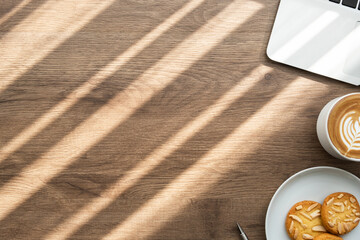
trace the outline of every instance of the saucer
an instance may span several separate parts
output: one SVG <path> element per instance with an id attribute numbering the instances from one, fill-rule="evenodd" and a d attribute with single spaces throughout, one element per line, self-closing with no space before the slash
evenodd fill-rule
<path id="1" fill-rule="evenodd" d="M 298 172 L 289 178 L 278 188 L 269 204 L 266 216 L 265 225 L 266 236 L 267 240 L 290 240 L 285 228 L 285 219 L 290 208 L 296 203 L 305 200 L 311 200 L 322 203 L 326 196 L 335 192 L 348 192 L 354 195 L 360 201 L 360 179 L 354 175 L 342 169 L 330 167 L 314 167 Z M 348 234 L 341 236 L 344 240 L 359 240 L 360 232 L 360 225 Z"/>

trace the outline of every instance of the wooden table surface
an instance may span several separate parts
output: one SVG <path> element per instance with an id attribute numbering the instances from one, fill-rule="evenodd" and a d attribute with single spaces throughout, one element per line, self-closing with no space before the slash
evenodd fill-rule
<path id="1" fill-rule="evenodd" d="M 272 62 L 265 56 L 266 48 L 279 0 L 22 0 L 0 0 L 0 239 L 240 239 L 234 222 L 240 222 L 251 240 L 265 240 L 264 224 L 267 207 L 272 196 L 281 183 L 293 174 L 306 168 L 322 165 L 340 167 L 360 177 L 360 164 L 335 160 L 323 150 L 317 139 L 315 128 L 318 113 L 329 100 L 347 93 L 358 91 L 356 87 Z"/>

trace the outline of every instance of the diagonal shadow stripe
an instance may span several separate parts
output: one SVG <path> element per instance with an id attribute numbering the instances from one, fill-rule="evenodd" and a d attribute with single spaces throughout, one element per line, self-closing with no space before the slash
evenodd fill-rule
<path id="1" fill-rule="evenodd" d="M 115 227 L 117 223 L 124 221 L 127 216 L 136 211 L 143 204 L 152 197 L 163 188 L 165 188 L 167 183 L 174 179 L 194 163 L 199 158 L 206 154 L 208 150 L 213 148 L 217 143 L 222 141 L 235 128 L 253 114 L 280 91 L 292 81 L 284 83 L 280 86 L 275 84 L 270 86 L 266 84 L 267 80 L 263 79 L 250 90 L 240 99 L 231 105 L 220 117 L 216 118 L 199 133 L 198 133 L 183 146 L 168 157 L 150 173 L 145 176 L 138 181 L 137 185 L 121 194 L 112 204 L 105 209 L 76 233 L 73 237 L 76 238 L 90 232 L 98 236 L 105 235 L 109 229 Z M 245 116 L 238 114 L 234 114 L 234 111 L 241 111 L 253 97 L 260 99 L 257 103 L 252 105 L 251 109 L 246 109 L 252 113 Z M 267 90 L 258 96 L 253 94 L 255 89 L 263 85 L 268 86 Z M 103 225 L 101 228 L 95 227 L 100 223 L 106 222 L 106 229 Z M 213 133 L 217 129 L 222 129 L 215 137 Z M 181 166 L 177 165 L 177 158 L 181 157 Z M 199 147 L 194 152 L 193 145 L 199 146 L 199 142 L 201 147 Z M 230 121 L 229 116 L 240 116 Z M 213 136 L 210 140 L 208 137 L 209 135 Z M 227 128 L 223 128 L 220 126 L 227 126 Z M 244 106 L 239 106 L 239 104 L 244 104 Z M 143 192 L 144 188 L 147 191 Z"/>
<path id="2" fill-rule="evenodd" d="M 105 146 L 94 147 L 90 153 L 86 153 L 79 162 L 72 165 L 63 173 L 24 204 L 8 218 L 4 220 L 2 226 L 8 225 L 12 222 L 19 223 L 20 219 L 33 219 L 29 224 L 35 220 L 42 229 L 52 228 L 58 219 L 59 214 L 65 215 L 73 213 L 80 206 L 88 201 L 79 200 L 86 194 L 88 199 L 98 195 L 102 192 L 96 186 L 104 186 L 109 180 L 105 179 L 117 179 L 112 169 L 109 173 L 107 167 L 124 171 L 124 163 L 131 162 L 135 156 L 141 159 L 143 154 L 138 149 L 136 153 L 125 150 L 128 146 L 122 142 L 129 141 L 129 145 L 137 145 L 137 140 L 149 142 L 146 146 L 160 137 L 151 138 L 151 133 L 158 124 L 156 122 L 161 121 L 161 118 L 151 119 L 152 124 L 141 130 L 145 133 L 134 133 L 132 138 L 127 137 L 126 130 L 135 126 L 143 126 L 149 117 L 154 116 L 154 111 L 161 115 L 166 115 L 171 119 L 175 117 L 179 120 L 184 121 L 191 120 L 198 110 L 204 109 L 209 99 L 217 99 L 223 90 L 230 88 L 232 84 L 245 75 L 248 67 L 241 65 L 241 60 L 239 57 L 244 52 L 246 52 L 247 46 L 238 43 L 240 40 L 239 35 L 248 36 L 249 29 L 252 25 L 256 26 L 255 22 L 237 31 L 237 34 L 228 38 L 215 53 L 210 52 L 207 57 L 198 64 L 194 65 L 192 72 L 184 73 L 181 78 L 161 93 L 149 104 L 135 114 L 128 123 L 122 125 L 119 131 L 107 140 Z M 64 208 L 62 212 L 55 213 L 51 213 L 51 219 L 42 217 L 43 211 L 48 211 L 45 206 L 39 206 L 42 211 L 32 211 L 32 209 L 40 199 L 48 198 L 52 198 L 54 203 L 59 204 L 58 207 Z M 104 162 L 104 167 L 100 167 L 90 160 L 99 158 L 104 159 L 108 158 L 106 150 L 109 146 L 109 142 L 114 142 L 112 149 L 118 147 L 120 151 L 114 153 L 114 160 L 121 155 L 122 161 Z M 196 86 L 200 85 L 191 96 L 181 94 L 181 101 L 177 101 L 171 100 L 175 97 L 166 93 L 177 91 L 183 87 L 190 86 L 194 87 L 194 82 Z M 40 238 L 42 232 L 33 228 L 23 228 L 17 232 L 19 237 L 31 235 L 36 239 Z M 163 123 L 166 133 L 176 132 L 178 130 L 169 128 L 172 125 L 178 125 L 178 122 L 169 121 L 168 123 Z M 159 112 L 159 105 L 165 103 L 170 103 L 165 105 L 164 112 Z M 221 71 L 212 68 L 213 64 L 217 65 L 222 64 Z M 69 188 L 66 182 L 74 182 L 74 189 Z M 65 202 L 67 198 L 71 198 L 71 204 Z M 31 215 L 25 217 L 23 213 L 32 213 Z M 262 39 L 255 40 L 252 38 L 253 44 Z M 219 80 L 215 82 L 211 79 L 215 78 Z M 153 145 L 160 144 L 157 140 Z M 186 107 L 180 109 L 180 104 Z M 122 140 L 119 146 L 119 136 Z M 226 63 L 235 63 L 231 66 Z M 219 59 L 218 54 L 223 54 Z M 240 39 L 244 40 L 244 36 Z M 61 189 L 66 190 L 66 193 Z M 150 134 L 143 134 L 149 132 Z"/>
<path id="3" fill-rule="evenodd" d="M 51 109 L 41 118 L 35 123 L 25 130 L 0 150 L 0 158 L 4 161 L 1 165 L 1 168 L 9 169 L 14 169 L 14 174 L 28 164 L 37 158 L 39 154 L 54 144 L 69 131 L 79 122 L 83 121 L 100 107 L 100 105 L 104 104 L 119 91 L 125 89 L 130 82 L 139 77 L 141 73 L 151 66 L 155 60 L 162 57 L 184 38 L 196 30 L 197 25 L 193 24 L 195 29 L 191 29 L 182 35 L 177 34 L 177 40 L 169 41 L 168 37 L 174 34 L 174 29 L 170 30 L 163 36 L 153 43 L 154 45 L 145 49 L 139 53 L 137 57 L 131 60 L 118 58 L 118 62 L 114 61 L 105 67 L 101 73 L 94 76 L 89 83 L 84 84 L 79 87 L 68 96 L 60 99 L 61 103 Z M 55 100 L 46 98 L 35 102 L 33 101 L 25 100 L 25 107 L 22 101 L 16 101 L 3 104 L 5 109 L 21 108 L 15 112 L 23 113 L 23 111 L 36 112 L 42 108 L 41 101 L 48 105 L 52 104 Z M 158 34 L 162 32 L 164 25 L 160 25 L 160 29 L 154 33 L 156 34 L 143 39 L 143 46 L 137 46 L 126 53 L 119 57 L 130 57 L 133 53 L 138 51 L 154 37 Z M 39 132 L 45 128 L 58 117 L 59 117 L 72 106 L 74 107 L 68 114 L 52 124 L 44 133 L 34 137 Z M 6 118 L 16 118 L 4 111 L 4 121 L 13 123 L 18 128 L 17 122 L 20 118 L 14 121 Z M 6 161 L 3 160 L 31 138 L 31 141 Z M 39 95 L 49 91 L 49 87 L 39 88 Z M 37 77 L 40 73 L 44 73 L 44 69 L 49 65 L 44 63 L 44 68 L 38 71 L 39 73 L 31 73 Z M 62 88 L 62 85 L 68 85 L 68 83 L 60 82 L 59 86 L 51 86 L 52 89 Z M 128 62 L 121 69 L 114 73 L 117 67 L 124 62 Z M 34 144 L 38 144 L 37 154 L 33 153 L 33 149 Z M 185 27 L 188 20 L 180 22 L 179 27 Z M 71 71 L 64 77 L 67 78 L 75 73 Z M 91 70 L 89 73 L 84 73 L 84 79 L 89 74 L 95 70 Z M 9 179 L 4 177 L 2 183 L 6 182 Z M 95 90 L 89 95 L 85 94 L 91 90 Z M 16 169 L 13 166 L 15 160 L 17 164 Z M 46 87 L 47 78 L 43 77 Z M 117 45 L 126 46 L 125 42 Z M 47 134 L 52 134 L 52 138 L 47 137 Z M 80 41 L 82 37 L 78 37 L 76 41 Z M 180 17 L 183 12 L 174 17 Z M 192 3 L 197 3 L 201 1 L 192 1 Z M 189 10 L 189 8 L 184 8 L 185 12 Z M 70 49 L 66 48 L 66 52 L 71 51 Z M 162 44 L 162 48 L 158 49 L 160 44 Z M 118 8 L 112 8 L 114 12 Z M 93 60 L 96 64 L 99 60 Z M 109 77 L 110 73 L 115 74 Z M 104 21 L 104 19 L 99 19 L 99 21 Z M 166 24 L 172 24 L 171 21 Z M 67 86 L 71 89 L 72 86 Z M 87 112 L 84 112 L 84 107 Z M 165 8 L 164 11 L 169 9 Z"/>
<path id="4" fill-rule="evenodd" d="M 0 83 L 0 93 L 17 79 L 38 63 L 59 46 L 70 38 L 80 30 L 94 18 L 107 9 L 117 1 L 109 0 L 100 1 L 92 0 L 80 1 L 70 0 L 64 1 L 48 0 L 36 9 L 23 20 L 3 36 L 0 42 L 3 47 L 0 52 L 0 57 L 4 60 L 2 65 L 0 65 L 0 75 L 3 79 Z M 15 39 L 22 39 L 19 44 Z M 35 28 L 39 31 L 34 31 Z"/>
<path id="5" fill-rule="evenodd" d="M 24 1 L 28 1 L 26 0 L 16 0 L 12 1 L 3 1 L 2 6 L 0 9 L 0 19 L 4 18 L 8 13 L 12 11 L 19 6 Z"/>
<path id="6" fill-rule="evenodd" d="M 4 184 L 19 173 L 25 167 L 47 152 L 46 150 L 57 143 L 60 139 L 75 128 L 77 124 L 85 121 L 87 117 L 94 113 L 104 104 L 105 104 L 119 92 L 126 88 L 133 80 L 138 78 L 143 72 L 153 65 L 154 61 L 161 58 L 169 51 L 198 28 L 205 24 L 207 19 L 215 15 L 228 4 L 228 1 L 223 1 L 221 5 L 216 7 L 216 10 L 210 7 L 214 4 L 214 1 L 207 1 L 203 5 L 184 19 L 179 22 L 176 26 L 168 31 L 133 59 L 131 60 L 112 76 L 97 85 L 93 91 L 82 99 L 78 99 L 79 95 L 74 96 L 75 99 L 70 99 L 70 105 L 74 101 L 80 100 L 67 113 L 66 115 L 57 120 L 37 136 L 12 155 L 0 165 L 2 169 L 6 170 L 6 175 L 2 173 L 1 180 L 1 184 Z M 198 14 L 206 12 L 206 18 L 195 22 L 193 20 Z M 55 110 L 50 112 L 50 116 L 60 114 L 61 108 L 55 108 Z M 172 36 L 176 36 L 176 40 L 169 41 Z M 27 135 L 23 135 L 19 139 L 21 142 Z M 36 145 L 36 154 L 32 151 Z M 117 66 L 110 63 L 110 66 L 115 68 Z M 192 27 L 187 28 L 190 22 Z M 187 29 L 183 33 L 182 29 Z"/>
<path id="7" fill-rule="evenodd" d="M 259 126 L 257 133 L 250 141 L 258 146 L 247 155 L 245 151 L 249 144 L 240 140 L 236 143 L 240 146 L 232 153 L 235 162 L 230 169 L 225 166 L 229 171 L 225 171 L 224 167 L 219 164 L 213 169 L 205 168 L 201 169 L 210 177 L 203 182 L 211 180 L 213 174 L 221 174 L 220 179 L 205 192 L 196 197 L 191 197 L 185 200 L 188 204 L 179 214 L 146 239 L 167 239 L 176 232 L 185 232 L 178 239 L 216 239 L 221 238 L 228 239 L 237 237 L 237 232 L 229 226 L 234 226 L 234 222 L 241 221 L 249 237 L 256 239 L 264 239 L 266 234 L 258 229 L 264 229 L 264 222 L 266 209 L 272 195 L 281 182 L 289 177 L 285 172 L 296 172 L 308 167 L 318 165 L 321 161 L 314 152 L 310 153 L 303 148 L 310 147 L 306 150 L 313 148 L 317 139 L 315 131 L 315 120 L 309 125 L 310 119 L 316 119 L 308 113 L 313 113 L 313 102 L 317 99 L 327 98 L 331 91 L 325 85 L 313 84 L 309 87 L 310 80 L 302 79 L 306 83 L 309 94 L 313 100 L 301 101 L 303 94 L 295 88 L 284 98 L 290 101 L 281 101 L 281 105 L 286 105 L 286 117 L 279 118 L 280 114 L 265 114 L 271 123 L 265 129 L 271 129 L 270 136 L 262 136 L 263 128 Z M 284 162 L 284 153 L 292 148 L 294 155 L 286 155 L 287 162 L 299 161 L 301 157 L 302 165 L 301 169 L 296 169 L 295 164 L 287 164 L 286 171 L 278 170 Z M 311 137 L 307 146 L 299 147 L 298 139 L 304 139 L 304 135 Z M 298 81 L 296 85 L 302 88 L 304 83 Z M 290 103 L 297 99 L 296 107 Z M 314 151 L 321 151 L 321 145 Z M 189 229 L 196 229 L 196 231 L 189 231 Z M 198 189 L 192 189 L 196 193 Z M 320 111 L 320 104 L 317 109 Z M 279 184 L 274 184 L 277 180 Z"/>
<path id="8" fill-rule="evenodd" d="M 2 32 L 6 32 L 10 30 L 28 16 L 33 11 L 38 7 L 43 4 L 46 0 L 18 0 L 9 2 L 5 3 L 2 3 L 2 6 L 0 7 L 0 39 L 1 41 L 1 37 L 5 34 Z M 2 11 L 3 13 L 2 15 L 1 13 Z"/>
<path id="9" fill-rule="evenodd" d="M 160 8 L 156 3 L 148 4 L 147 8 L 148 12 L 142 13 L 136 13 L 134 4 L 124 4 L 120 1 L 116 1 L 112 6 L 97 16 L 91 23 L 87 25 L 60 46 L 15 82 L 6 90 L 0 95 L 0 103 L 3 109 L 13 109 L 14 113 L 1 116 L 4 121 L 13 124 L 9 129 L 9 125 L 1 125 L 5 128 L 0 130 L 4 133 L 0 141 L 1 146 L 15 137 L 19 130 L 23 130 L 45 112 L 49 110 L 54 106 L 54 102 L 66 100 L 67 95 L 71 92 L 72 89 L 80 86 L 84 82 L 97 73 L 97 70 L 104 67 L 134 43 L 172 14 L 186 2 L 186 0 L 181 0 L 169 5 L 162 4 Z M 129 26 L 122 21 L 138 23 L 133 26 Z M 27 113 L 26 118 L 22 117 L 20 113 Z M 127 16 L 128 12 L 133 12 L 132 16 Z M 160 5 L 163 0 L 157 1 Z M 125 33 L 131 31 L 131 35 Z"/>
<path id="10" fill-rule="evenodd" d="M 176 133 L 181 126 L 183 121 L 191 120 L 193 115 L 197 114 L 198 111 L 206 107 L 204 100 L 210 94 L 214 97 L 222 92 L 218 92 L 219 88 L 226 88 L 225 79 L 221 84 L 217 84 L 208 89 L 210 82 L 206 82 L 206 85 L 197 87 L 195 92 L 202 93 L 189 97 L 187 95 L 169 105 L 165 105 L 163 111 L 156 110 L 162 102 L 164 98 L 164 94 L 159 94 L 155 99 L 141 109 L 117 130 L 109 135 L 105 142 L 95 147 L 53 180 L 46 186 L 32 197 L 17 210 L 1 222 L 0 228 L 11 225 L 17 225 L 21 222 L 25 221 L 29 224 L 17 231 L 16 232 L 18 237 L 31 235 L 34 239 L 38 239 L 43 236 L 45 229 L 52 229 L 65 217 L 72 214 L 91 199 L 100 195 L 104 187 L 110 182 L 115 181 L 118 175 L 130 168 L 134 158 L 142 159 L 146 157 L 145 154 L 154 150 L 147 147 L 161 145 L 161 140 L 167 138 L 169 134 Z M 225 75 L 227 80 L 233 75 L 237 68 L 229 68 L 218 73 L 218 76 L 224 78 Z M 184 86 L 184 80 L 194 87 L 194 79 L 187 74 L 181 78 L 181 86 Z M 175 121 L 164 122 L 162 118 L 154 118 L 154 111 L 163 116 L 168 116 L 169 119 L 176 118 L 180 121 Z M 210 70 L 208 62 L 211 57 L 205 59 L 203 63 L 193 68 L 197 69 L 203 69 Z M 49 202 L 57 206 L 48 207 L 37 203 L 49 197 Z M 171 92 L 178 87 L 180 83 L 172 85 L 164 92 Z M 201 77 L 203 82 L 209 76 L 205 75 L 198 75 L 195 71 L 195 76 Z M 35 221 L 39 227 L 38 230 L 29 226 Z M 50 210 L 51 219 L 42 217 Z M 53 212 L 53 208 L 60 208 L 63 210 L 58 212 Z M 139 140 L 143 143 L 144 147 L 138 148 Z M 162 128 L 154 132 L 154 128 L 156 128 L 162 124 Z M 141 126 L 141 131 L 137 132 L 135 126 Z M 185 104 L 185 108 L 180 108 L 177 104 Z M 108 150 L 109 148 L 113 149 L 110 157 Z M 129 128 L 134 129 L 132 134 Z M 199 106 L 199 108 L 194 108 L 194 105 Z M 167 99 L 172 96 L 166 95 Z M 98 164 L 101 158 L 101 165 Z M 94 161 L 94 159 L 99 159 L 99 161 Z M 246 73 L 242 71 L 241 75 Z"/>
<path id="11" fill-rule="evenodd" d="M 0 216 L 2 220 L 5 217 L 61 171 L 74 161 L 116 127 L 124 121 L 146 102 L 156 93 L 162 90 L 177 77 L 197 61 L 246 20 L 246 18 L 240 20 L 235 18 L 234 14 L 242 5 L 236 1 L 211 20 L 199 30 L 188 38 L 151 68 L 143 74 L 125 90 L 110 100 L 108 104 L 104 106 L 79 126 L 70 134 L 63 138 L 59 143 L 28 167 L 17 177 L 11 182 L 2 187 L 0 191 L 1 198 L 0 202 L 7 203 L 7 209 L 1 209 Z M 81 148 L 77 148 L 64 159 L 62 152 L 69 148 L 69 143 L 75 143 L 73 139 L 76 135 L 76 140 L 82 143 Z M 32 178 L 32 185 L 22 191 L 13 192 L 10 190 L 29 181 Z M 168 76 L 159 75 L 165 67 L 169 72 Z M 170 61 L 178 58 L 188 60 L 181 62 L 172 62 Z M 192 59 L 185 59 L 190 52 L 194 53 Z M 208 39 L 207 45 L 203 45 L 201 39 Z M 62 159 L 62 161 L 54 163 L 52 159 Z M 128 96 L 137 96 L 137 99 L 129 99 Z M 47 166 L 52 166 L 45 171 L 41 171 Z M 108 119 L 113 119 L 113 123 L 109 124 Z M 88 131 L 89 127 L 93 132 Z M 34 180 L 34 178 L 40 179 L 42 180 Z M 259 7 L 259 5 L 253 5 Z"/>
<path id="12" fill-rule="evenodd" d="M 87 95 L 126 64 L 130 60 L 136 56 L 151 44 L 158 38 L 167 31 L 184 17 L 199 6 L 205 0 L 193 0 L 189 2 L 175 13 L 169 17 L 163 22 L 120 55 L 114 60 L 108 64 L 87 81 L 68 95 L 65 99 L 45 113 L 32 124 L 20 133 L 8 143 L 0 150 L 0 162 L 5 159 L 11 154 L 44 129 L 63 114 L 70 108 L 76 104 L 79 100 Z"/>
<path id="13" fill-rule="evenodd" d="M 214 118 L 221 114 L 229 105 L 244 94 L 252 86 L 257 83 L 254 81 L 250 82 L 254 77 L 254 75 L 258 75 L 267 70 L 260 67 L 258 67 L 247 77 L 234 87 L 227 92 L 218 100 L 180 130 L 166 142 L 156 149 L 148 156 L 129 171 L 129 173 L 124 176 L 104 191 L 101 195 L 85 206 L 76 213 L 69 219 L 56 229 L 57 231 L 53 232 L 45 237 L 44 239 L 65 239 L 78 228 L 83 225 L 117 198 L 125 191 L 136 184 L 139 179 L 143 177 L 160 164 L 162 160 L 163 160 L 183 145 L 186 141 L 203 128 Z M 102 197 L 106 195 L 106 199 Z"/>
<path id="14" fill-rule="evenodd" d="M 128 239 L 136 235 L 138 238 L 143 239 L 163 225 L 180 211 L 187 205 L 186 199 L 190 197 L 194 198 L 205 191 L 222 175 L 221 172 L 212 171 L 220 166 L 223 171 L 227 167 L 231 167 L 234 160 L 231 158 L 231 154 L 238 146 L 239 139 L 243 139 L 247 137 L 245 132 L 255 129 L 259 126 L 251 126 L 251 122 L 264 112 L 264 108 L 268 112 L 270 106 L 272 101 L 268 101 L 255 115 L 250 117 L 232 132 L 206 152 L 180 174 L 171 181 L 166 186 L 128 217 L 122 221 L 101 239 Z M 147 231 L 139 232 L 135 233 L 134 230 L 138 227 L 140 222 L 146 227 Z M 167 213 L 158 217 L 154 216 L 160 212 Z M 152 218 L 152 221 L 147 222 L 147 218 Z M 283 94 L 280 93 L 275 100 Z M 287 91 L 286 87 L 283 91 Z M 251 151 L 252 149 L 247 150 Z"/>

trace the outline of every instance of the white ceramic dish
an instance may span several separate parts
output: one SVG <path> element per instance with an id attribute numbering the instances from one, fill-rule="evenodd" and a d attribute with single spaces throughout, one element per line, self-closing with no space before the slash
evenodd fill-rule
<path id="1" fill-rule="evenodd" d="M 337 168 L 329 167 L 314 167 L 298 172 L 286 180 L 278 189 L 274 195 L 268 207 L 265 224 L 265 228 L 267 240 L 290 240 L 285 229 L 285 219 L 289 209 L 296 203 L 303 200 L 312 200 L 322 203 L 326 196 L 334 192 L 347 192 L 351 193 L 360 201 L 360 179 L 354 175 L 346 171 Z M 342 236 L 344 240 L 360 240 L 360 226 L 359 226 L 348 234 Z"/>

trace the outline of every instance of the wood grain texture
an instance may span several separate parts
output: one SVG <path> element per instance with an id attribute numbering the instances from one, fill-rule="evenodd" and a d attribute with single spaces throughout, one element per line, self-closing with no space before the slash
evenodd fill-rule
<path id="1" fill-rule="evenodd" d="M 0 0 L 0 134 L 0 239 L 240 239 L 234 222 L 239 221 L 251 239 L 265 239 L 264 223 L 267 206 L 274 192 L 283 181 L 296 172 L 309 167 L 323 165 L 339 167 L 360 176 L 359 164 L 337 161 L 323 150 L 317 139 L 315 125 L 318 113 L 329 100 L 344 94 L 357 91 L 356 87 L 272 62 L 264 54 L 279 1 L 241 0 L 102 0 L 28 1 Z"/>

